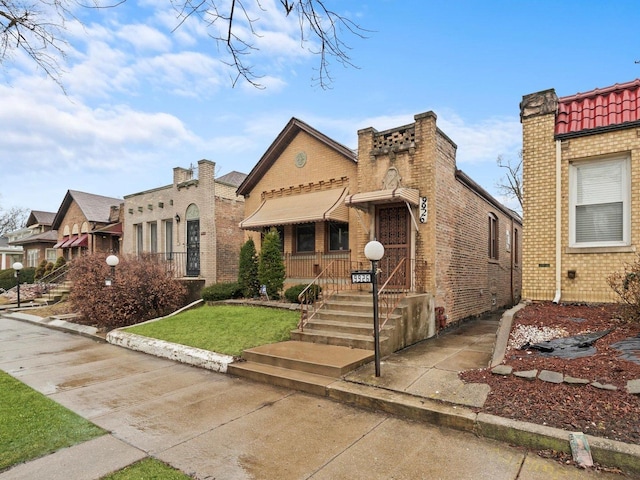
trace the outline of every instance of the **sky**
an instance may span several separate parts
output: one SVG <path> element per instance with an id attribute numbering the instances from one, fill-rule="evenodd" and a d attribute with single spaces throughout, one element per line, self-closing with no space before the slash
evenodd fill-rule
<path id="1" fill-rule="evenodd" d="M 496 187 L 505 172 L 496 165 L 498 156 L 516 161 L 523 141 L 518 107 L 523 95 L 552 88 L 562 97 L 640 78 L 640 38 L 637 34 L 640 12 L 638 1 L 544 0 L 449 0 L 325 0 L 325 4 L 364 29 L 364 38 L 342 32 L 353 68 L 330 59 L 331 88 L 321 88 L 317 81 L 319 61 L 312 38 L 301 43 L 297 19 L 284 17 L 280 0 L 259 0 L 263 10 L 255 10 L 254 0 L 246 0 L 258 36 L 253 37 L 254 48 L 245 58 L 265 88 L 259 89 L 240 79 L 236 84 L 225 50 L 212 40 L 213 29 L 194 16 L 181 23 L 175 8 L 176 0 L 129 0 L 118 7 L 99 9 L 76 7 L 61 36 L 68 42 L 59 80 L 64 90 L 19 53 L 5 59 L 0 69 L 0 210 L 16 207 L 56 212 L 69 189 L 118 198 L 172 183 L 172 168 L 189 166 L 204 158 L 216 162 L 217 177 L 233 171 L 249 173 L 292 116 L 350 148 L 357 149 L 357 130 L 372 127 L 380 131 L 411 123 L 416 114 L 434 111 L 440 129 L 457 145 L 457 167 L 508 206 L 517 206 L 501 196 Z M 248 32 L 247 25 L 238 20 L 236 33 Z M 221 0 L 217 5 L 223 9 L 229 0 Z"/>

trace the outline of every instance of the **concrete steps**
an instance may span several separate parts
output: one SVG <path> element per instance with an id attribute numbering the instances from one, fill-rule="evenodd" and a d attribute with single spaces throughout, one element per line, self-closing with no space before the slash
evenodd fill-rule
<path id="1" fill-rule="evenodd" d="M 350 371 L 373 360 L 373 351 L 332 345 L 326 345 L 294 341 L 265 345 L 243 351 L 243 358 L 247 361 L 231 363 L 228 367 L 228 372 L 234 375 L 254 380 L 320 395 L 326 395 L 326 387 Z"/>

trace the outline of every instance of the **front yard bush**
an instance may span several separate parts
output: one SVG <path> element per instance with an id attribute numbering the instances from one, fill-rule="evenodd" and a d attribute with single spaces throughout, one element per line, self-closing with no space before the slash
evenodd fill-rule
<path id="1" fill-rule="evenodd" d="M 640 321 L 640 257 L 633 263 L 626 264 L 623 271 L 615 272 L 607 278 L 608 284 L 619 297 L 621 305 L 621 314 L 624 319 L 628 321 Z"/>
<path id="2" fill-rule="evenodd" d="M 122 256 L 110 285 L 106 285 L 106 280 L 111 277 L 110 267 L 105 262 L 106 254 L 94 254 L 76 258 L 71 265 L 68 277 L 74 283 L 69 299 L 74 310 L 82 315 L 85 322 L 107 330 L 130 325 L 166 315 L 185 305 L 186 298 L 186 289 L 176 280 L 167 274 L 163 265 L 145 257 Z"/>
<path id="3" fill-rule="evenodd" d="M 203 288 L 201 293 L 203 301 L 220 301 L 230 299 L 241 298 L 243 295 L 242 289 L 237 282 L 230 282 L 226 283 L 220 283 L 211 285 Z"/>
<path id="4" fill-rule="evenodd" d="M 17 280 L 15 276 L 15 271 L 12 269 L 8 269 L 0 271 L 0 288 L 7 290 L 11 289 L 17 285 Z M 21 270 L 20 273 L 20 284 L 26 284 L 24 283 L 30 284 L 34 282 L 35 268 L 33 267 L 29 267 Z"/>
<path id="5" fill-rule="evenodd" d="M 285 276 L 285 269 L 281 251 L 281 241 L 277 230 L 273 228 L 264 236 L 262 243 L 262 248 L 259 256 L 258 275 L 259 281 L 261 285 L 265 285 L 267 294 L 270 299 L 279 299 L 284 284 Z"/>
<path id="6" fill-rule="evenodd" d="M 308 285 L 303 284 L 299 284 L 291 287 L 286 290 L 284 295 L 287 300 L 292 303 L 300 303 L 299 299 L 298 297 L 307 286 Z M 318 285 L 314 285 L 305 292 L 305 301 L 308 303 L 311 299 L 316 300 L 318 297 L 321 289 Z"/>

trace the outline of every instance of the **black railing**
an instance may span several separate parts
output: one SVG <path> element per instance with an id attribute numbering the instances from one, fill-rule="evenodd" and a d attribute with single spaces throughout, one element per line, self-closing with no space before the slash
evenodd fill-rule
<path id="1" fill-rule="evenodd" d="M 174 278 L 188 277 L 186 270 L 187 262 L 187 252 L 164 252 L 162 253 L 144 253 L 139 255 L 140 258 L 157 263 L 164 266 L 166 274 Z"/>

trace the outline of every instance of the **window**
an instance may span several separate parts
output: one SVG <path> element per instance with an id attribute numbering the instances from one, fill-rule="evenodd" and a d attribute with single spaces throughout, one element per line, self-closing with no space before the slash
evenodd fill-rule
<path id="1" fill-rule="evenodd" d="M 153 253 L 157 253 L 158 249 L 157 222 L 150 222 L 149 225 L 149 233 L 150 239 L 149 237 L 150 252 Z"/>
<path id="2" fill-rule="evenodd" d="M 498 220 L 497 216 L 493 214 L 489 214 L 488 222 L 489 236 L 488 255 L 490 259 L 497 260 L 498 258 L 498 244 L 499 246 L 498 237 Z"/>
<path id="3" fill-rule="evenodd" d="M 141 224 L 137 224 L 135 225 L 136 237 L 136 252 L 139 254 L 143 253 L 144 249 L 143 227 L 143 225 Z"/>
<path id="4" fill-rule="evenodd" d="M 328 224 L 328 251 L 345 251 L 349 250 L 349 227 L 347 223 L 329 222 Z"/>
<path id="5" fill-rule="evenodd" d="M 295 233 L 295 253 L 313 253 L 315 250 L 315 223 L 309 223 L 307 224 L 303 224 L 295 225 L 294 229 Z"/>
<path id="6" fill-rule="evenodd" d="M 36 267 L 38 266 L 39 254 L 39 250 L 37 249 L 28 249 L 27 252 L 27 267 Z"/>
<path id="7" fill-rule="evenodd" d="M 629 244 L 630 205 L 630 187 L 629 160 L 625 158 L 617 159 L 570 164 L 570 182 L 569 186 L 570 202 L 569 218 L 570 222 L 570 246 L 577 247 L 610 246 L 621 246 Z"/>
<path id="8" fill-rule="evenodd" d="M 173 219 L 163 221 L 164 224 L 165 248 L 164 248 L 167 260 L 171 260 L 173 257 Z"/>
<path id="9" fill-rule="evenodd" d="M 55 263 L 57 259 L 56 250 L 57 249 L 51 248 L 47 248 L 45 252 L 47 262 Z"/>

